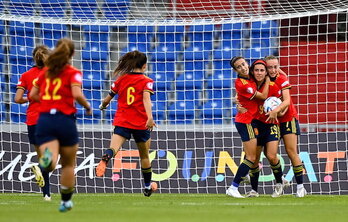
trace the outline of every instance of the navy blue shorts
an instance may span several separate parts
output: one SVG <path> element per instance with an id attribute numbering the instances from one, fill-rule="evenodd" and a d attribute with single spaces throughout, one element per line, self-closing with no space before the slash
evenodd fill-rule
<path id="1" fill-rule="evenodd" d="M 240 134 L 242 141 L 245 142 L 252 140 L 250 139 L 255 139 L 257 135 L 255 134 L 254 127 L 253 128 L 252 124 L 248 124 L 235 122 L 235 125 L 239 134 Z"/>
<path id="2" fill-rule="evenodd" d="M 253 120 L 253 126 L 256 127 L 256 128 L 258 132 L 257 141 L 257 145 L 260 146 L 265 146 L 268 142 L 275 141 L 279 141 L 280 137 L 280 132 L 279 125 L 275 124 L 268 124 L 258 120 Z"/>
<path id="3" fill-rule="evenodd" d="M 76 119 L 74 115 L 68 115 L 58 112 L 54 114 L 46 113 L 41 113 L 39 117 L 36 129 L 36 139 L 37 145 L 41 145 L 44 143 L 49 142 L 54 140 L 58 140 L 61 146 L 72 146 L 78 143 L 78 134 L 76 124 Z"/>
<path id="4" fill-rule="evenodd" d="M 287 134 L 292 134 L 301 135 L 300 130 L 299 124 L 298 120 L 294 118 L 293 120 L 286 122 L 280 123 L 280 131 L 281 137 L 282 137 Z"/>
<path id="5" fill-rule="evenodd" d="M 35 134 L 36 130 L 36 125 L 27 125 L 27 126 L 28 133 L 29 143 L 33 145 L 37 145 Z"/>
<path id="6" fill-rule="evenodd" d="M 149 141 L 148 140 L 150 139 L 150 131 L 148 130 L 140 130 L 125 128 L 126 127 L 115 126 L 114 130 L 114 134 L 120 135 L 121 136 L 129 140 L 130 140 L 132 135 L 136 143 Z"/>

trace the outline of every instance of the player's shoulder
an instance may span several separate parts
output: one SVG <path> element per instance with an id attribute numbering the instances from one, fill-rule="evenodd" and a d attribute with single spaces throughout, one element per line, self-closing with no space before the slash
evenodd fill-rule
<path id="1" fill-rule="evenodd" d="M 279 73 L 277 77 L 277 80 L 280 81 L 285 82 L 283 81 L 288 81 L 288 77 L 285 75 L 281 73 Z"/>
<path id="2" fill-rule="evenodd" d="M 146 75 L 142 75 L 145 77 L 142 77 L 146 80 L 151 81 L 155 81 L 153 79 Z"/>
<path id="3" fill-rule="evenodd" d="M 75 67 L 71 65 L 67 65 L 64 71 L 65 72 L 70 74 L 74 74 L 78 73 L 81 74 L 81 71 Z"/>

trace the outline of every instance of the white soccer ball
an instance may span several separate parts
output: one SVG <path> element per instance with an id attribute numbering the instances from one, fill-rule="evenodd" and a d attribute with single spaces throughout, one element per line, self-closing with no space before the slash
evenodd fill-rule
<path id="1" fill-rule="evenodd" d="M 271 97 L 267 98 L 264 102 L 263 107 L 264 107 L 264 111 L 267 113 L 277 108 L 282 102 L 279 98 L 275 97 Z"/>

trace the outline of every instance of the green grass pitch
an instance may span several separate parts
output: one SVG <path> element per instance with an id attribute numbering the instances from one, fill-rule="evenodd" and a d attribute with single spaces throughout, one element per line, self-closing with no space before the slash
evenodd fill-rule
<path id="1" fill-rule="evenodd" d="M 74 207 L 70 212 L 64 213 L 58 212 L 58 206 L 60 202 L 60 196 L 57 194 L 53 195 L 51 202 L 44 202 L 40 194 L 0 194 L 0 221 L 7 222 L 38 222 L 42 221 L 49 222 L 87 222 L 92 221 L 103 222 L 107 221 L 122 222 L 132 221 L 141 222 L 149 221 L 154 222 L 161 222 L 172 221 L 179 222 L 183 221 L 198 222 L 207 221 L 211 222 L 224 221 L 239 221 L 244 222 L 248 221 L 259 222 L 285 222 L 289 221 L 300 222 L 325 222 L 348 221 L 348 195 L 342 196 L 309 195 L 304 198 L 295 198 L 294 196 L 286 195 L 279 198 L 272 198 L 269 196 L 262 196 L 258 198 L 235 199 L 225 195 L 209 194 L 163 194 L 155 193 L 149 198 L 145 197 L 141 194 L 75 194 L 73 197 Z"/>

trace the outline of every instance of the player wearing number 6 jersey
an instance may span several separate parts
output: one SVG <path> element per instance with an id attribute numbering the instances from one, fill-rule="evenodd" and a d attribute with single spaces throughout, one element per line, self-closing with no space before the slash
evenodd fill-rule
<path id="1" fill-rule="evenodd" d="M 40 102 L 39 112 L 40 112 L 36 130 L 36 140 L 42 155 L 39 160 L 40 167 L 48 172 L 53 171 L 56 167 L 59 153 L 62 167 L 60 180 L 61 186 L 61 203 L 59 211 L 65 212 L 71 209 L 73 205 L 71 199 L 74 190 L 75 182 L 74 170 L 76 163 L 76 153 L 78 149 L 78 134 L 74 114 L 76 113 L 75 100 L 87 109 L 87 114 L 91 114 L 90 104 L 86 100 L 81 90 L 82 80 L 82 75 L 80 71 L 70 65 L 70 61 L 74 53 L 74 45 L 72 41 L 68 39 L 60 39 L 57 43 L 56 47 L 45 62 L 45 67 L 34 82 L 32 90 L 30 94 L 30 98 Z"/>
<path id="2" fill-rule="evenodd" d="M 153 120 L 150 95 L 154 94 L 153 87 L 153 80 L 143 74 L 147 68 L 147 58 L 145 54 L 138 51 L 133 51 L 127 53 L 120 58 L 118 65 L 114 72 L 117 79 L 112 85 L 109 94 L 105 97 L 100 106 L 101 110 L 105 109 L 116 94 L 118 95 L 118 106 L 113 123 L 115 127 L 111 140 L 110 148 L 106 150 L 96 169 L 96 176 L 103 176 L 105 172 L 107 164 L 111 158 L 115 156 L 125 141 L 130 139 L 133 136 L 139 151 L 141 162 L 141 168 L 144 179 L 144 196 L 150 196 L 157 187 L 157 183 L 151 183 L 152 172 L 151 165 L 149 158 L 149 152 L 151 139 L 150 132 L 156 124 Z"/>

